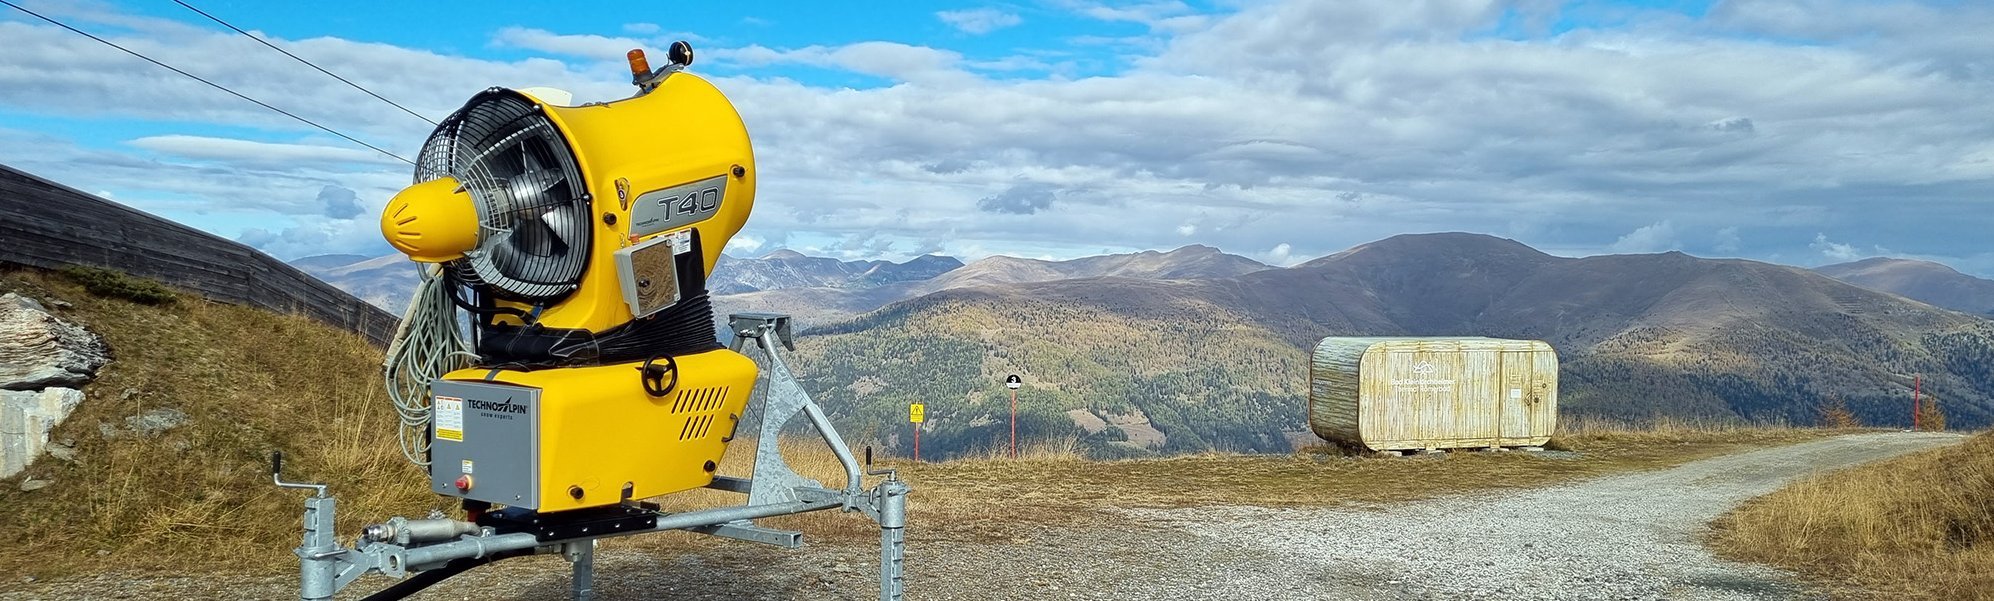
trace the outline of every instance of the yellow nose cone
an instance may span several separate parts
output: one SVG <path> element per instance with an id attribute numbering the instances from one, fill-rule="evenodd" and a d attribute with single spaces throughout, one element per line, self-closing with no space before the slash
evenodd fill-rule
<path id="1" fill-rule="evenodd" d="M 417 262 L 438 263 L 463 257 L 465 252 L 476 247 L 478 240 L 478 217 L 473 199 L 454 178 L 446 177 L 406 187 L 389 202 L 381 218 L 382 233 L 391 245 Z"/>

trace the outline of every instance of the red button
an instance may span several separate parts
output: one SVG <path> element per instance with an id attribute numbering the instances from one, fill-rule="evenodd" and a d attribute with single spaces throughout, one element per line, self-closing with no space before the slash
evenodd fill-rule
<path id="1" fill-rule="evenodd" d="M 469 490 L 473 485 L 473 481 L 470 475 L 466 474 L 461 476 L 455 480 L 455 486 L 461 490 Z"/>

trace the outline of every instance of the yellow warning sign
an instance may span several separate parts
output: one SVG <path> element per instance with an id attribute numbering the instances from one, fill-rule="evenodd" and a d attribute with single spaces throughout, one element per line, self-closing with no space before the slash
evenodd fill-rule
<path id="1" fill-rule="evenodd" d="M 910 404 L 909 415 L 910 423 L 923 423 L 925 416 L 925 405 L 920 403 Z"/>

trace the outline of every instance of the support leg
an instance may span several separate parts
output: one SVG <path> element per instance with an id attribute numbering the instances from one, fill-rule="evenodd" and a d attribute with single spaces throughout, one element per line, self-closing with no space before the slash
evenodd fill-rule
<path id="1" fill-rule="evenodd" d="M 596 540 L 592 539 L 584 542 L 568 543 L 563 552 L 573 564 L 572 593 L 574 601 L 590 601 L 593 597 L 593 564 Z"/>
<path id="2" fill-rule="evenodd" d="M 901 601 L 904 591 L 904 532 L 906 520 L 906 496 L 910 489 L 904 482 L 891 478 L 877 486 L 878 520 L 881 527 L 881 564 L 880 568 L 881 590 L 880 601 Z"/>
<path id="3" fill-rule="evenodd" d="M 300 583 L 300 599 L 304 601 L 317 601 L 331 599 L 340 587 L 338 580 L 339 565 L 335 558 L 340 549 L 334 530 L 336 521 L 336 501 L 330 497 L 318 495 L 306 499 L 303 523 L 303 536 L 301 545 L 293 552 L 301 558 Z"/>

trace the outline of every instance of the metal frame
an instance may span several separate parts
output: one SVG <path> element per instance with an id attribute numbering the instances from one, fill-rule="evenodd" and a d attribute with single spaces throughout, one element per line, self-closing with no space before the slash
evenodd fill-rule
<path id="1" fill-rule="evenodd" d="M 755 527 L 752 519 L 833 509 L 862 513 L 881 526 L 880 600 L 899 601 L 904 591 L 904 535 L 908 486 L 892 469 L 865 470 L 821 409 L 810 399 L 784 363 L 777 345 L 793 350 L 788 315 L 756 313 L 730 315 L 736 352 L 759 349 L 766 358 L 755 395 L 764 400 L 752 478 L 715 477 L 709 488 L 748 495 L 745 505 L 672 513 L 656 512 L 656 526 L 542 542 L 531 532 L 503 532 L 437 516 L 422 521 L 399 518 L 367 527 L 353 547 L 340 546 L 335 536 L 336 502 L 321 484 L 287 483 L 281 479 L 281 455 L 273 456 L 273 482 L 282 487 L 314 490 L 305 501 L 302 544 L 293 552 L 300 557 L 300 600 L 325 601 L 361 576 L 373 572 L 405 580 L 366 598 L 370 600 L 401 599 L 457 574 L 500 559 L 537 554 L 561 554 L 573 564 L 573 599 L 587 601 L 592 597 L 595 541 L 605 538 L 677 530 L 792 548 L 801 546 L 801 533 Z M 777 442 L 781 432 L 798 411 L 804 413 L 846 470 L 844 487 L 835 491 L 796 473 L 782 460 Z M 873 488 L 863 488 L 862 474 L 886 477 Z"/>

